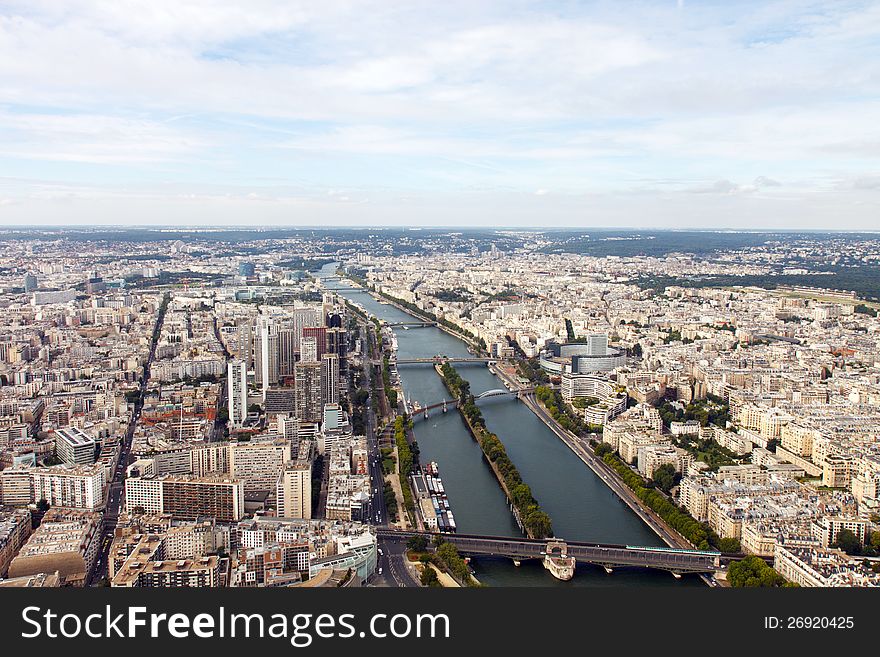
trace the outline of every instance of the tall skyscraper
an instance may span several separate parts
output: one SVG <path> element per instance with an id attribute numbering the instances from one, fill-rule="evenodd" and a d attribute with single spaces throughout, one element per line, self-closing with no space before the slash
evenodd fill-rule
<path id="1" fill-rule="evenodd" d="M 305 362 L 313 363 L 319 361 L 319 355 L 317 342 L 314 336 L 303 336 L 301 344 L 301 354 L 300 361 Z"/>
<path id="2" fill-rule="evenodd" d="M 317 308 L 313 307 L 294 308 L 290 316 L 294 330 L 295 340 L 294 348 L 299 353 L 300 343 L 304 329 L 308 327 L 317 327 L 321 326 L 321 321 L 320 314 Z"/>
<path id="3" fill-rule="evenodd" d="M 296 408 L 296 415 L 300 422 L 320 422 L 322 418 L 322 372 L 323 366 L 321 362 L 301 362 L 297 363 L 295 368 Z"/>
<path id="4" fill-rule="evenodd" d="M 256 382 L 263 392 L 264 398 L 266 390 L 271 386 L 278 383 L 279 375 L 279 343 L 278 326 L 274 318 L 260 317 L 257 323 L 255 339 L 255 372 Z"/>
<path id="5" fill-rule="evenodd" d="M 338 355 L 339 363 L 340 377 L 346 378 L 348 371 L 348 335 L 345 328 L 337 327 L 339 328 L 328 328 L 326 332 L 327 346 L 327 352 Z"/>
<path id="6" fill-rule="evenodd" d="M 339 365 L 339 357 L 335 354 L 327 353 L 322 356 L 321 385 L 322 392 L 321 397 L 321 408 L 326 404 L 336 404 L 339 400 L 339 384 L 340 380 Z"/>
<path id="7" fill-rule="evenodd" d="M 303 340 L 310 338 L 314 338 L 317 350 L 317 357 L 313 360 L 319 360 L 327 350 L 327 328 L 323 326 L 317 326 L 313 327 L 303 327 Z M 306 360 L 304 357 L 300 360 Z"/>
<path id="8" fill-rule="evenodd" d="M 249 370 L 254 368 L 254 357 L 253 353 L 254 341 L 254 327 L 251 321 L 238 322 L 236 334 L 237 336 L 237 357 L 245 363 L 245 368 Z"/>
<path id="9" fill-rule="evenodd" d="M 284 318 L 280 323 L 278 330 L 279 340 L 279 376 L 282 378 L 295 376 L 295 365 L 299 351 L 299 336 L 292 318 Z"/>
<path id="10" fill-rule="evenodd" d="M 247 414 L 247 369 L 246 362 L 240 359 L 229 361 L 227 369 L 228 403 L 229 423 L 234 427 L 239 427 L 244 424 Z"/>

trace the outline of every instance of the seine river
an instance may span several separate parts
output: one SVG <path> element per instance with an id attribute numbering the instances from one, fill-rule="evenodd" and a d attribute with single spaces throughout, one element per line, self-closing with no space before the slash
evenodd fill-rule
<path id="1" fill-rule="evenodd" d="M 498 435 L 535 497 L 552 519 L 555 536 L 563 539 L 661 547 L 664 543 L 572 452 L 520 401 L 509 396 L 479 401 L 488 428 Z M 460 533 L 517 536 L 522 535 L 509 510 L 501 488 L 457 411 L 451 410 L 445 414 L 436 411 L 431 418 L 414 423 L 414 434 L 420 448 L 422 463 L 436 460 Z M 669 573 L 638 569 L 617 569 L 610 576 L 600 567 L 579 564 L 573 581 L 561 582 L 552 577 L 538 561 L 528 561 L 517 567 L 507 559 L 479 558 L 471 561 L 478 579 L 489 586 L 576 586 L 701 585 L 698 576 L 685 576 L 677 581 Z M 397 327 L 398 359 L 430 357 L 435 355 L 468 356 L 465 343 L 435 327 L 405 330 Z M 431 365 L 399 365 L 400 378 L 407 398 L 426 405 L 448 398 L 448 392 Z M 380 303 L 366 292 L 342 290 L 339 294 L 363 307 L 378 318 L 390 322 L 412 321 L 412 316 L 390 305 Z M 484 365 L 459 364 L 456 369 L 470 382 L 473 394 L 492 389 L 504 386 Z M 337 265 L 331 263 L 318 275 L 333 276 Z M 325 283 L 328 289 L 349 285 L 332 280 Z"/>

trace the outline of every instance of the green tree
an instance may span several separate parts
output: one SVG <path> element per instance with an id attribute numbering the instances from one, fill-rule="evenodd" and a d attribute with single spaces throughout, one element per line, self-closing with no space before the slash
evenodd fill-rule
<path id="1" fill-rule="evenodd" d="M 424 564 L 420 578 L 420 582 L 422 586 L 431 587 L 442 587 L 436 572 L 429 564 Z"/>
<path id="2" fill-rule="evenodd" d="M 428 542 L 426 537 L 417 535 L 410 538 L 407 542 L 407 548 L 415 552 L 423 552 L 427 548 Z"/>
<path id="3" fill-rule="evenodd" d="M 667 493 L 675 486 L 678 480 L 678 474 L 675 469 L 671 464 L 666 463 L 655 469 L 652 478 L 656 486 Z"/>
<path id="4" fill-rule="evenodd" d="M 613 450 L 609 444 L 602 442 L 604 443 L 598 443 L 595 448 L 594 451 L 596 455 L 601 458 L 602 457 L 613 452 Z"/>
<path id="5" fill-rule="evenodd" d="M 760 558 L 756 556 L 751 555 L 741 560 L 732 562 L 728 568 L 727 578 L 732 587 L 782 587 L 786 582 L 784 578 Z"/>
<path id="6" fill-rule="evenodd" d="M 851 555 L 858 555 L 862 549 L 862 545 L 858 537 L 849 529 L 841 529 L 838 533 L 836 539 L 831 545 L 831 547 L 838 548 Z"/>

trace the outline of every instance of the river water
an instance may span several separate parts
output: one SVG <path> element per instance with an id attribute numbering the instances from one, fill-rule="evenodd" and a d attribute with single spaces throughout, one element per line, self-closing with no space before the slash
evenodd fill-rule
<path id="1" fill-rule="evenodd" d="M 658 547 L 665 544 L 557 437 L 521 401 L 509 396 L 479 401 L 488 428 L 498 436 L 536 498 L 552 520 L 555 535 L 563 539 Z M 428 419 L 414 423 L 414 434 L 420 449 L 422 462 L 436 461 L 460 533 L 506 536 L 521 536 L 498 483 L 458 412 L 451 410 L 444 414 L 438 410 Z M 602 568 L 580 564 L 573 580 L 564 583 L 554 579 L 537 560 L 524 562 L 519 568 L 507 559 L 478 558 L 471 561 L 478 579 L 489 586 L 614 586 L 637 585 L 697 585 L 701 582 L 695 575 L 676 580 L 668 573 L 639 569 L 619 569 L 609 576 Z M 468 356 L 466 344 L 436 327 L 409 329 L 396 328 L 399 359 L 431 357 L 435 355 Z M 406 397 L 427 406 L 450 396 L 443 383 L 431 365 L 400 365 L 398 369 Z M 379 319 L 391 322 L 412 321 L 412 316 L 388 304 L 381 303 L 365 292 L 343 290 L 339 294 L 363 307 Z M 473 394 L 505 386 L 484 364 L 458 364 L 458 372 L 470 382 Z M 333 276 L 337 265 L 331 264 L 323 268 L 319 276 Z M 333 280 L 324 282 L 328 289 L 349 286 Z"/>

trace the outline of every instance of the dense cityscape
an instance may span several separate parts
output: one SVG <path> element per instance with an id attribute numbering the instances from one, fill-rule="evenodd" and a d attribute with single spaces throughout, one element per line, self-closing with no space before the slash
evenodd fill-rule
<path id="1" fill-rule="evenodd" d="M 875 273 L 880 263 L 880 241 L 874 234 L 639 231 L 346 230 L 26 229 L 5 230 L 0 243 L 0 407 L 0 587 L 353 587 L 617 585 L 868 587 L 880 585 L 880 324 Z"/>

